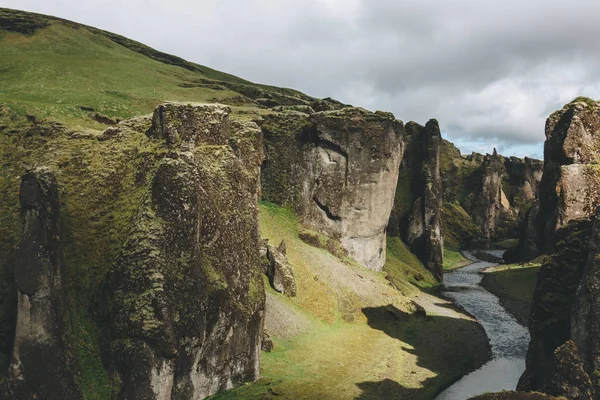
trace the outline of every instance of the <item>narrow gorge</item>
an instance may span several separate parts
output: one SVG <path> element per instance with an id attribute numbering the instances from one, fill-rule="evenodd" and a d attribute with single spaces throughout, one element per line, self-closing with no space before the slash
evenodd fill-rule
<path id="1" fill-rule="evenodd" d="M 493 147 L 488 154 L 464 154 L 444 136 L 437 119 L 403 122 L 390 112 L 371 111 L 329 98 L 317 99 L 295 90 L 258 84 L 169 55 L 115 34 L 54 17 L 0 8 L 0 55 L 0 69 L 5 87 L 0 93 L 0 399 L 48 399 L 224 400 L 233 399 L 413 399 L 456 398 L 451 385 L 472 372 L 508 363 L 514 374 L 472 395 L 509 388 L 526 367 L 517 385 L 520 393 L 486 394 L 480 399 L 599 398 L 600 349 L 597 319 L 600 184 L 599 159 L 600 103 L 580 97 L 547 118 L 544 160 L 501 156 Z M 530 291 L 533 299 L 511 298 L 497 274 L 524 270 L 529 278 L 509 282 Z M 61 82 L 41 87 L 49 71 L 60 71 Z M 490 312 L 479 315 L 468 307 L 473 301 Z M 529 319 L 530 334 L 526 362 L 522 359 L 529 340 L 522 320 Z M 503 369 L 488 369 L 488 381 Z"/>

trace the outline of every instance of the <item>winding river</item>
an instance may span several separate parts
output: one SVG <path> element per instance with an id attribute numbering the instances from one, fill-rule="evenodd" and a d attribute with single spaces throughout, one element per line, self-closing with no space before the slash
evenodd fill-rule
<path id="1" fill-rule="evenodd" d="M 465 252 L 465 256 L 475 261 L 468 266 L 445 274 L 444 279 L 445 289 L 443 293 L 457 304 L 476 317 L 483 327 L 490 340 L 492 351 L 492 359 L 476 371 L 468 374 L 437 396 L 435 400 L 461 400 L 487 392 L 493 392 L 505 390 L 514 390 L 525 367 L 525 358 L 529 341 L 529 334 L 526 328 L 522 326 L 501 306 L 497 297 L 486 290 L 480 284 L 482 277 L 478 271 L 496 264 L 477 260 L 472 254 Z M 502 252 L 488 251 L 492 255 L 501 256 Z"/>

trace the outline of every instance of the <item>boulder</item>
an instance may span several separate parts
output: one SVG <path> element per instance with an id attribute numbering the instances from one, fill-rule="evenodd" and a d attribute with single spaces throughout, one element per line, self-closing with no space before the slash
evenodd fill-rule
<path id="1" fill-rule="evenodd" d="M 286 295 L 292 297 L 296 296 L 296 285 L 293 271 L 291 266 L 289 263 L 285 254 L 285 242 L 282 242 L 278 248 L 276 248 L 270 245 L 267 246 L 267 254 L 268 264 L 267 275 L 272 287 L 278 292 Z"/>

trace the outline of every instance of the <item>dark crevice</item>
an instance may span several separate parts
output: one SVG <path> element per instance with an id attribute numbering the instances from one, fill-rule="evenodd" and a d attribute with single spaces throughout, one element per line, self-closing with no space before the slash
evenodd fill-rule
<path id="1" fill-rule="evenodd" d="M 329 209 L 329 207 L 323 204 L 315 197 L 313 197 L 313 200 L 318 207 L 326 214 L 327 218 L 333 221 L 340 221 L 342 218 L 332 213 Z"/>

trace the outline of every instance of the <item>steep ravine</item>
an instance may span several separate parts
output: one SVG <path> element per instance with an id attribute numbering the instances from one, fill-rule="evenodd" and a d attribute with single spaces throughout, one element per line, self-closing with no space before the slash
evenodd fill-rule
<path id="1" fill-rule="evenodd" d="M 525 356 L 529 339 L 529 335 L 526 328 L 521 325 L 502 307 L 498 298 L 483 288 L 480 284 L 482 277 L 478 272 L 495 264 L 476 259 L 471 253 L 466 253 L 473 263 L 461 269 L 445 274 L 444 281 L 444 295 L 450 298 L 458 305 L 476 317 L 483 326 L 492 346 L 492 359 L 487 363 L 477 370 L 467 375 L 437 396 L 435 400 L 447 400 L 464 399 L 480 394 L 491 391 L 512 390 L 516 388 L 520 376 L 525 367 Z"/>

